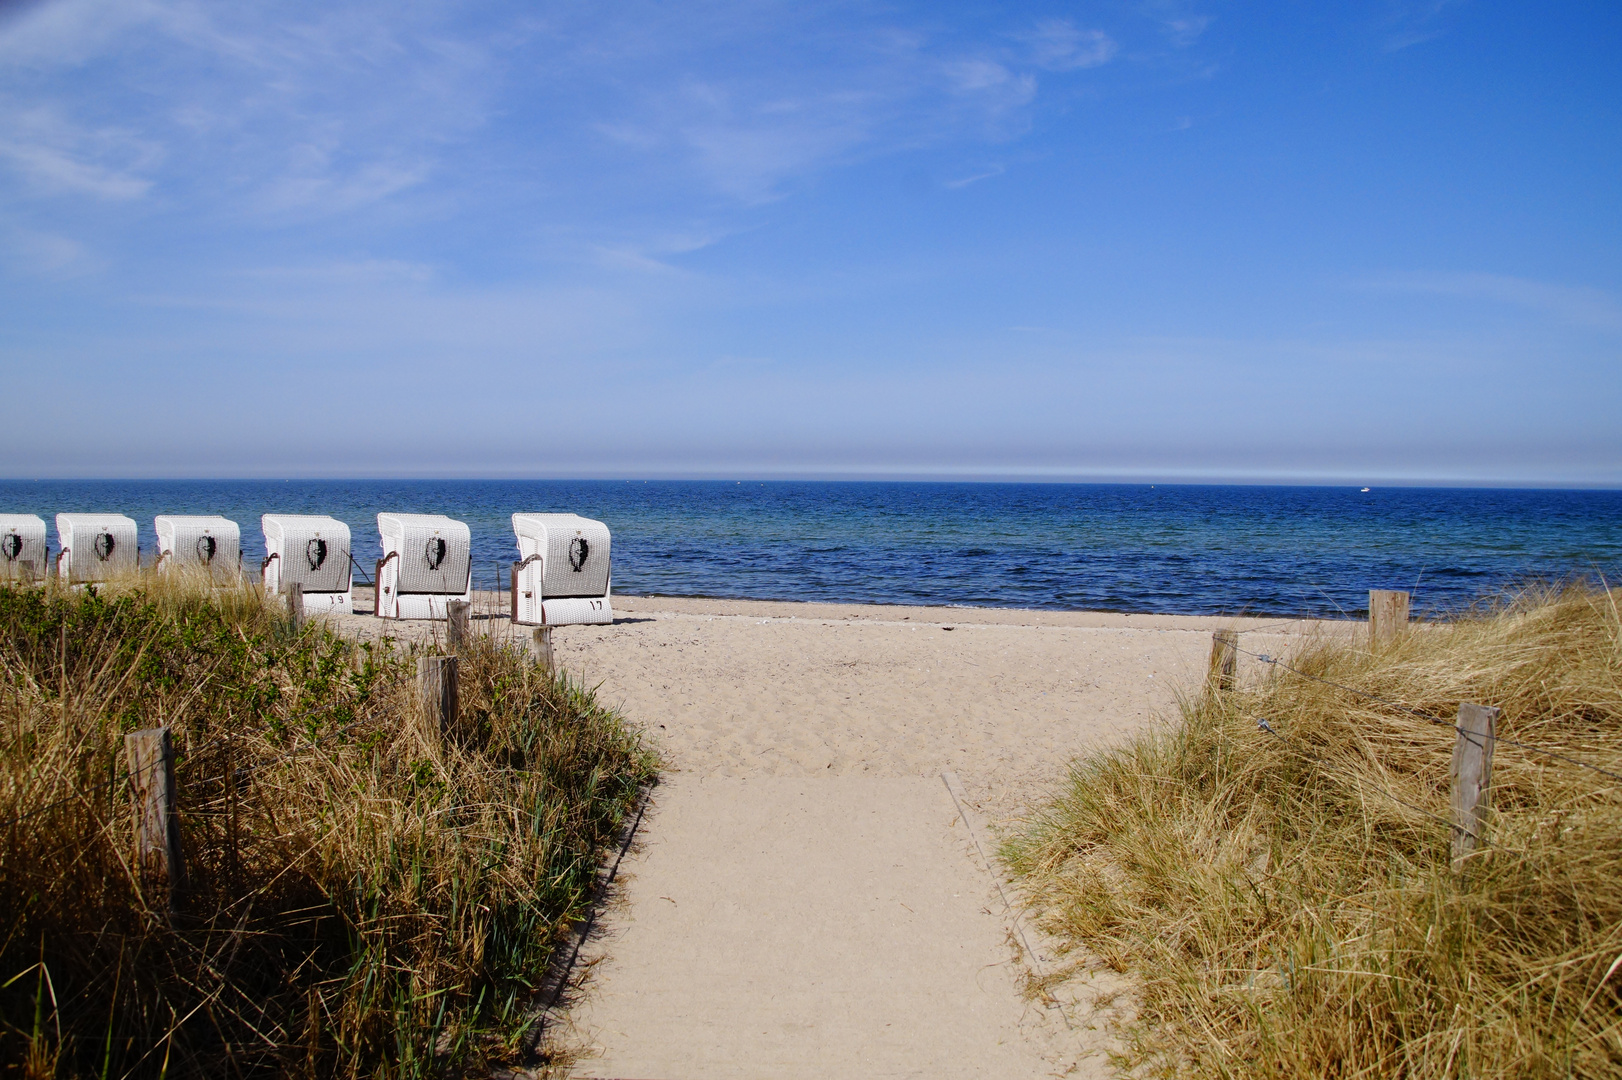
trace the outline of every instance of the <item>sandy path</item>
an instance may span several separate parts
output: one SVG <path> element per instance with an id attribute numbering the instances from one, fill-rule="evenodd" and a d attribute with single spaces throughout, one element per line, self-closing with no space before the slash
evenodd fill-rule
<path id="1" fill-rule="evenodd" d="M 1106 1075 L 1102 1038 L 1083 1008 L 1044 1009 L 1017 993 L 1024 958 L 992 873 L 980 862 L 940 774 L 955 770 L 974 815 L 1004 826 L 1060 777 L 1069 759 L 1175 713 L 1177 693 L 1202 679 L 1213 629 L 1243 629 L 1246 649 L 1285 653 L 1324 624 L 1207 618 L 615 597 L 616 625 L 555 629 L 556 659 L 646 730 L 668 766 L 598 937 L 581 954 L 591 977 L 567 1019 L 572 1039 L 585 1050 L 578 1076 L 676 1079 L 718 1077 Z M 354 617 L 342 621 L 355 633 L 425 634 L 433 628 Z M 476 627 L 511 634 L 488 597 Z M 1255 673 L 1255 662 L 1241 657 L 1241 677 Z"/>
<path id="2" fill-rule="evenodd" d="M 680 776 L 663 790 L 624 903 L 597 949 L 609 957 L 573 1018 L 588 1055 L 576 1071 L 583 1077 L 1017 1077 L 1049 1074 L 1044 1010 L 1021 1001 L 1016 983 L 1016 957 L 1006 940 L 1003 919 L 944 786 L 938 779 L 863 776 L 734 778 Z"/>

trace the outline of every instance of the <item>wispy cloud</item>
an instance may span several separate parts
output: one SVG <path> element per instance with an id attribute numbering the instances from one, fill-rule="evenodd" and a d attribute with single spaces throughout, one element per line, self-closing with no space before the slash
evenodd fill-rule
<path id="1" fill-rule="evenodd" d="M 1416 3 L 1409 0 L 1391 0 L 1391 12 L 1386 22 L 1387 32 L 1382 46 L 1385 52 L 1395 52 L 1441 37 L 1448 28 L 1443 18 L 1449 9 L 1459 6 L 1464 0 L 1422 0 Z"/>
<path id="2" fill-rule="evenodd" d="M 1178 48 L 1187 48 L 1197 43 L 1213 22 L 1215 17 L 1197 12 L 1181 0 L 1147 0 L 1143 6 L 1144 12 L 1158 24 L 1162 33 L 1172 46 Z"/>
<path id="3" fill-rule="evenodd" d="M 1040 21 L 1032 31 L 1015 36 L 1029 47 L 1031 60 L 1037 67 L 1050 71 L 1067 71 L 1098 66 L 1111 60 L 1119 49 L 1116 43 L 1104 30 L 1078 28 L 1071 20 L 1049 19 Z"/>
<path id="4" fill-rule="evenodd" d="M 168 196 L 198 215 L 343 213 L 391 198 L 421 183 L 436 158 L 485 119 L 483 82 L 490 72 L 478 41 L 462 41 L 442 27 L 433 4 L 405 9 L 379 4 L 263 10 L 248 4 L 224 7 L 185 0 L 59 0 L 25 10 L 0 28 L 0 132 L 0 156 L 37 189 L 109 199 Z"/>
<path id="5" fill-rule="evenodd" d="M 118 127 L 87 129 L 68 120 L 59 110 L 47 107 L 26 108 L 0 103 L 0 117 L 6 118 L 6 134 L 0 134 L 0 157 L 25 179 L 35 191 L 50 195 L 85 195 L 108 200 L 140 199 L 153 185 L 146 174 L 162 155 L 155 144 Z"/>
<path id="6" fill-rule="evenodd" d="M 1007 140 L 1029 129 L 1028 110 L 1039 95 L 1039 76 L 1055 78 L 1107 63 L 1117 51 L 1110 35 L 1057 19 L 976 38 L 946 36 L 894 22 L 885 10 L 856 4 L 833 9 L 797 8 L 791 22 L 757 23 L 758 8 L 742 5 L 737 23 L 697 19 L 656 41 L 634 31 L 616 44 L 639 68 L 635 78 L 616 77 L 605 96 L 618 102 L 613 115 L 599 120 L 594 129 L 618 146 L 691 169 L 716 191 L 750 204 L 778 199 L 797 181 L 869 157 L 925 146 Z M 580 77 L 603 86 L 602 28 L 588 34 L 573 30 L 587 39 L 571 55 L 593 61 Z M 711 66 L 702 81 L 687 74 L 694 59 L 721 48 L 752 59 L 741 64 Z"/>
<path id="7" fill-rule="evenodd" d="M 41 277 L 59 279 L 75 277 L 101 269 L 104 263 L 82 242 L 67 236 L 23 228 L 14 228 L 4 232 L 4 242 L 0 244 L 0 258 L 9 272 L 36 279 Z"/>
<path id="8" fill-rule="evenodd" d="M 371 0 L 335 7 L 296 2 L 275 9 L 187 0 L 53 0 L 0 23 L 0 131 L 18 131 L 23 108 L 49 112 L 69 138 L 4 137 L 0 158 L 37 190 L 107 199 L 166 197 L 193 215 L 304 220 L 416 199 L 443 213 L 447 200 L 572 190 L 570 159 L 589 158 L 595 176 L 613 175 L 604 151 L 625 153 L 625 186 L 676 194 L 685 182 L 746 208 L 773 201 L 821 173 L 872 157 L 921 147 L 1008 141 L 1027 132 L 1044 82 L 1058 83 L 1113 61 L 1119 49 L 1111 33 L 1067 19 L 1005 22 L 970 30 L 865 0 L 791 6 L 732 0 L 678 10 L 637 0 L 610 8 L 557 3 L 471 14 L 445 0 L 402 6 Z M 502 138 L 477 141 L 480 162 L 463 153 L 496 123 Z"/>
<path id="9" fill-rule="evenodd" d="M 952 190 L 960 189 L 981 181 L 1001 175 L 1005 172 L 1005 167 L 999 164 L 969 175 L 945 181 L 943 186 Z"/>
<path id="10" fill-rule="evenodd" d="M 1484 273 L 1397 274 L 1368 282 L 1369 287 L 1392 291 L 1449 296 L 1489 301 L 1541 312 L 1565 323 L 1608 330 L 1622 330 L 1622 299 L 1611 293 L 1591 287 L 1554 284 L 1512 276 Z"/>

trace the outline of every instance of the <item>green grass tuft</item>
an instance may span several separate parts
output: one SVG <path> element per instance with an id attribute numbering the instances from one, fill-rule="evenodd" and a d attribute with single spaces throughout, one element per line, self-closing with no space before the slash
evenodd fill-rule
<path id="1" fill-rule="evenodd" d="M 1456 732 L 1403 711 L 1276 668 L 1260 684 L 1186 700 L 1180 725 L 1076 762 L 1066 785 L 1005 849 L 1050 930 L 1069 944 L 1076 965 L 1103 964 L 1135 975 L 1139 1001 L 1125 1028 L 1125 1063 L 1154 1075 L 1321 1077 L 1615 1077 L 1622 1064 L 1622 781 L 1503 742 L 1495 752 L 1490 843 L 1458 874 L 1450 867 L 1449 765 Z M 1290 662 L 1300 670 L 1451 721 L 1461 700 L 1501 707 L 1499 734 L 1622 773 L 1622 627 L 1615 593 L 1574 589 L 1415 631 L 1372 656 L 1362 643 L 1322 641 Z M 1284 739 L 1257 729 L 1263 717 Z"/>
<path id="2" fill-rule="evenodd" d="M 557 946 L 587 904 L 600 856 L 655 766 L 634 732 L 583 688 L 540 670 L 525 652 L 479 637 L 460 653 L 461 716 L 444 740 L 422 735 L 410 652 L 339 638 L 316 621 L 296 630 L 255 592 L 174 587 L 151 581 L 132 589 L 70 591 L 0 588 L 0 957 L 0 1061 L 31 1076 L 468 1076 L 516 1059 L 529 1032 L 536 988 Z M 122 735 L 163 723 L 174 732 L 182 839 L 189 879 L 175 923 L 132 871 L 132 825 Z"/>

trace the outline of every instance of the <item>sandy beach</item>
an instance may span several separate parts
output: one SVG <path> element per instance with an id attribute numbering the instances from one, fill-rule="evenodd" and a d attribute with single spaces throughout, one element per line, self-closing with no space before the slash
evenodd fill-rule
<path id="1" fill-rule="evenodd" d="M 1304 621 L 616 596 L 614 625 L 558 627 L 553 632 L 555 662 L 644 729 L 666 769 L 596 934 L 583 951 L 571 1008 L 555 1027 L 581 1052 L 575 1075 L 594 1077 L 815 1077 L 855 1071 L 872 1076 L 1108 1076 L 1105 1035 L 1082 982 L 1045 1007 L 1022 994 L 1025 974 L 1056 962 L 1021 920 L 994 858 L 997 839 L 1080 754 L 1176 716 L 1177 699 L 1204 679 L 1213 630 L 1237 629 L 1252 652 L 1287 654 L 1314 634 L 1345 632 L 1348 625 Z M 444 632 L 441 623 L 391 623 L 356 614 L 338 621 L 349 634 L 422 638 Z M 529 636 L 508 623 L 496 596 L 485 594 L 475 603 L 474 632 Z M 1240 678 L 1255 677 L 1259 664 L 1242 655 Z"/>
<path id="2" fill-rule="evenodd" d="M 997 824 L 1016 814 L 1076 755 L 1176 713 L 1177 694 L 1203 679 L 1214 630 L 1240 629 L 1246 649 L 1274 655 L 1295 648 L 1307 634 L 1332 633 L 1348 624 L 1293 620 L 667 598 L 614 597 L 614 625 L 554 628 L 555 661 L 644 729 L 672 775 L 747 777 L 857 776 L 934 778 L 947 769 L 956 770 L 976 808 Z M 443 623 L 379 620 L 358 614 L 339 620 L 347 633 L 422 639 L 443 632 Z M 492 593 L 475 597 L 474 632 L 529 636 L 529 628 L 509 626 L 504 608 Z M 1260 666 L 1241 655 L 1241 679 Z M 357 589 L 356 606 L 369 611 L 370 597 Z"/>

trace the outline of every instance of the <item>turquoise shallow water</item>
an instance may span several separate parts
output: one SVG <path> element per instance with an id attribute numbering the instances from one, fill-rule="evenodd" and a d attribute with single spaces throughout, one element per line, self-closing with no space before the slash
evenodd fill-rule
<path id="1" fill-rule="evenodd" d="M 256 566 L 264 550 L 258 515 L 268 512 L 325 513 L 350 523 L 360 564 L 368 567 L 379 547 L 375 516 L 380 510 L 444 513 L 470 523 L 480 587 L 493 587 L 500 566 L 517 554 L 508 516 L 519 511 L 572 511 L 606 521 L 613 531 L 614 588 L 621 593 L 1204 614 L 1327 615 L 1363 613 L 1368 588 L 1411 588 L 1420 612 L 1446 611 L 1526 581 L 1580 575 L 1622 577 L 1622 492 L 1458 489 L 1144 485 L 603 481 L 0 481 L 0 512 L 35 512 L 48 520 L 62 511 L 118 511 L 138 520 L 144 552 L 151 552 L 153 516 L 160 513 L 221 513 L 243 526 L 245 565 Z"/>

